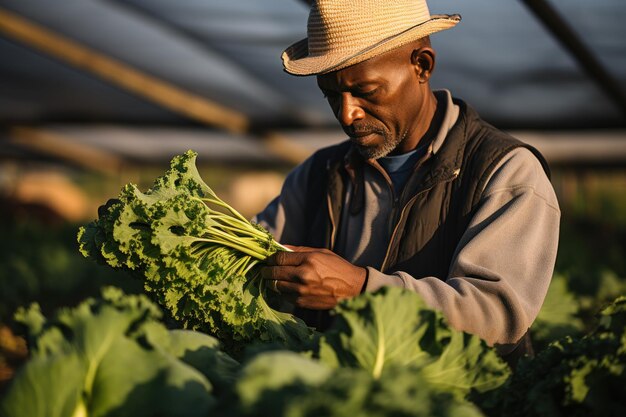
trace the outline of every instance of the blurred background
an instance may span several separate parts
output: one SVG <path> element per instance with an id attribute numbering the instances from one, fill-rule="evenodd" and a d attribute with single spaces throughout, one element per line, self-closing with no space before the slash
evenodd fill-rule
<path id="1" fill-rule="evenodd" d="M 302 0 L 0 0 L 0 381 L 8 379 L 25 353 L 22 342 L 12 336 L 11 318 L 16 308 L 37 300 L 45 312 L 58 307 L 72 305 L 110 283 L 134 292 L 142 289 L 129 277 L 81 258 L 75 244 L 77 228 L 97 217 L 97 207 L 118 194 L 121 185 L 132 182 L 145 189 L 167 169 L 170 158 L 189 149 L 197 150 L 201 174 L 222 198 L 250 218 L 278 193 L 286 172 L 316 149 L 344 138 L 313 78 L 289 76 L 283 72 L 279 56 L 286 46 L 306 36 L 307 2 Z M 599 305 L 626 291 L 626 30 L 626 3 L 622 0 L 474 0 L 470 1 L 430 0 L 431 13 L 460 13 L 464 20 L 455 28 L 431 37 L 439 57 L 432 87 L 445 88 L 475 107 L 487 121 L 540 148 L 550 163 L 563 214 L 561 242 L 553 286 L 535 330 L 538 343 L 583 329 Z"/>

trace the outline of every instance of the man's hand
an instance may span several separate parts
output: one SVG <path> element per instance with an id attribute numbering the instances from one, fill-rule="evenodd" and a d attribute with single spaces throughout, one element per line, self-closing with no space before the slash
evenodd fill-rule
<path id="1" fill-rule="evenodd" d="M 286 299 L 298 307 L 319 310 L 331 309 L 342 299 L 353 297 L 359 294 L 365 281 L 367 273 L 365 268 L 355 266 L 329 250 L 305 247 L 287 246 L 295 252 L 279 251 L 267 259 L 267 266 L 261 269 L 262 277 L 269 281 L 276 280 L 275 287 Z M 268 282 L 268 288 L 274 288 L 274 283 Z"/>

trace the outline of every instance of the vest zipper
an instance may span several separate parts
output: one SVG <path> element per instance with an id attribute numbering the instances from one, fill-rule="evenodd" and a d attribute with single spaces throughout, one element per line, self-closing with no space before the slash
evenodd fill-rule
<path id="1" fill-rule="evenodd" d="M 448 178 L 437 183 L 432 184 L 431 186 L 420 191 L 411 198 L 403 207 L 401 211 L 400 215 L 391 235 L 385 256 L 382 263 L 380 271 L 384 273 L 387 266 L 388 259 L 396 237 L 399 226 L 401 224 L 406 212 L 407 208 L 412 205 L 417 198 L 422 194 L 427 191 L 433 188 L 435 185 L 442 184 L 452 181 L 457 178 L 460 172 L 460 169 L 456 169 L 452 174 L 452 176 Z M 395 206 L 395 200 L 394 203 Z"/>
<path id="2" fill-rule="evenodd" d="M 326 196 L 327 202 L 327 206 L 329 217 L 331 224 L 331 230 L 329 250 L 333 251 L 334 247 L 337 229 L 335 220 L 332 208 L 332 205 L 330 193 L 327 193 Z"/>

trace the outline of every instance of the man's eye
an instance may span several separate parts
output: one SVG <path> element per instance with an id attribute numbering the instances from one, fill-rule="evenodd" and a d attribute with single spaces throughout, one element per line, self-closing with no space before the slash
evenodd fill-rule
<path id="1" fill-rule="evenodd" d="M 330 91 L 323 91 L 323 97 L 326 99 L 330 98 L 334 98 L 338 96 L 338 93 Z"/>
<path id="2" fill-rule="evenodd" d="M 366 98 L 374 95 L 378 90 L 378 88 L 376 88 L 368 91 L 364 91 L 355 93 L 355 96 Z"/>

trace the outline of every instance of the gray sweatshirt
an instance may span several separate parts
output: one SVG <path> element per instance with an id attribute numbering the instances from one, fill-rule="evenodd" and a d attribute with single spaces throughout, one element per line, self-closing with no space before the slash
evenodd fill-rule
<path id="1" fill-rule="evenodd" d="M 399 286 L 419 293 L 428 305 L 443 312 L 452 327 L 478 335 L 490 344 L 497 346 L 502 354 L 508 353 L 528 329 L 536 317 L 545 297 L 553 271 L 557 250 L 560 212 L 553 188 L 537 158 L 526 148 L 516 148 L 502 159 L 486 184 L 478 209 L 458 244 L 447 277 L 415 277 L 404 271 L 379 272 L 389 242 L 391 214 L 395 193 L 381 167 L 373 160 L 365 171 L 365 210 L 358 216 L 344 215 L 341 220 L 335 252 L 354 264 L 368 268 L 369 276 L 366 291 L 373 291 L 383 286 Z M 281 192 L 255 220 L 268 229 L 279 242 L 298 245 L 305 229 L 303 214 L 311 159 L 294 169 L 287 177 Z M 446 113 L 441 129 L 426 154 L 434 155 L 440 148 L 458 116 L 458 106 L 452 103 L 451 95 L 446 91 L 447 102 Z M 349 188 L 346 193 L 347 200 L 351 194 Z"/>

